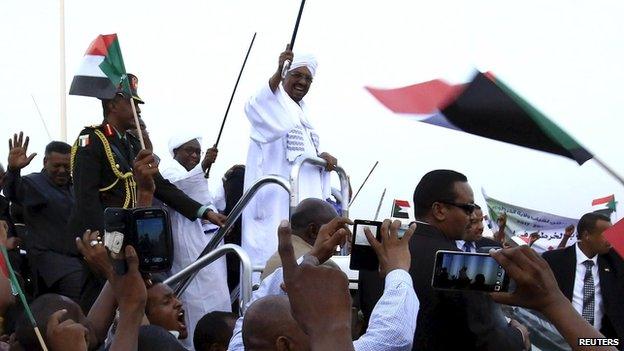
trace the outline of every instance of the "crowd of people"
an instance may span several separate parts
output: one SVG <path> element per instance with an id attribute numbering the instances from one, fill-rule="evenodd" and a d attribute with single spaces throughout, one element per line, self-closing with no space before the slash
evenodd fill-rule
<path id="1" fill-rule="evenodd" d="M 119 89 L 108 99 L 102 99 L 103 123 L 82 130 L 73 146 L 56 140 L 46 146 L 41 173 L 21 174 L 37 155 L 28 151 L 30 139 L 20 131 L 10 138 L 7 168 L 0 173 L 0 244 L 7 253 L 0 276 L 1 349 L 12 350 L 387 350 L 531 350 L 534 325 L 509 315 L 509 305 L 531 310 L 558 332 L 560 341 L 552 344 L 555 349 L 622 349 L 624 337 L 624 305 L 618 300 L 624 291 L 624 262 L 602 235 L 612 224 L 609 217 L 593 213 L 583 215 L 576 226 L 577 242 L 566 245 L 575 228 L 568 228 L 558 249 L 539 255 L 528 245 L 512 247 L 505 239 L 505 215 L 499 215 L 499 229 L 492 239 L 483 236 L 483 211 L 476 203 L 466 175 L 450 170 L 432 170 L 419 179 L 413 195 L 415 221 L 403 232 L 401 221 L 384 220 L 377 237 L 366 228 L 366 237 L 379 262 L 379 270 L 360 270 L 356 290 L 350 290 L 348 277 L 332 259 L 338 246 L 350 246 L 352 220 L 340 216 L 330 201 L 329 173 L 338 165 L 336 157 L 321 150 L 317 131 L 312 127 L 304 101 L 318 66 L 312 55 L 294 55 L 288 47 L 279 57 L 277 70 L 244 107 L 252 126 L 246 165 L 234 165 L 223 177 L 223 188 L 210 192 L 205 176 L 217 158 L 218 149 L 209 147 L 202 159 L 201 137 L 193 132 L 176 131 L 167 144 L 173 164 L 162 168 L 143 120 L 136 122 L 143 101 L 137 94 L 138 77 L 129 74 L 131 91 Z M 326 169 L 310 165 L 302 167 L 299 205 L 290 212 L 287 193 L 269 185 L 258 192 L 224 240 L 243 246 L 255 266 L 265 267 L 254 279 L 256 288 L 242 315 L 230 297 L 239 282 L 239 262 L 223 257 L 201 270 L 180 297 L 164 280 L 177 273 L 195 261 L 217 234 L 243 192 L 264 175 L 275 174 L 288 178 L 293 162 L 304 154 L 323 158 Z M 168 211 L 173 243 L 171 269 L 160 273 L 140 271 L 141 258 L 131 243 L 115 249 L 109 238 L 105 209 L 113 207 L 133 208 L 158 207 Z M 457 291 L 452 284 L 441 289 L 432 287 L 435 259 L 438 250 L 489 254 L 514 282 L 509 291 Z M 465 266 L 454 279 L 484 289 L 486 280 L 468 277 Z"/>

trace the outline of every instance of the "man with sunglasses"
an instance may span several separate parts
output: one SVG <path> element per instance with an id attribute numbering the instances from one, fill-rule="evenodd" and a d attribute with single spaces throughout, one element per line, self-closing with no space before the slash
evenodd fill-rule
<path id="1" fill-rule="evenodd" d="M 291 169 L 296 159 L 304 155 L 324 158 L 327 162 L 327 169 L 323 170 L 315 166 L 307 164 L 303 165 L 299 176 L 299 199 L 314 198 L 327 199 L 330 195 L 329 173 L 337 164 L 336 158 L 320 149 L 319 136 L 311 121 L 307 106 L 303 100 L 310 88 L 317 68 L 315 56 L 297 53 L 295 56 L 288 46 L 280 55 L 277 70 L 255 95 L 250 98 L 245 107 L 245 113 L 251 124 L 250 140 L 245 171 L 244 188 L 249 189 L 251 185 L 263 176 L 271 174 L 289 179 Z M 260 190 L 243 212 L 242 223 L 242 247 L 249 253 L 253 266 L 264 266 L 269 257 L 277 250 L 277 239 L 275 231 L 281 220 L 288 218 L 289 200 L 288 194 L 277 186 L 269 186 Z M 283 70 L 286 61 L 292 62 L 287 71 Z M 257 274 L 254 279 L 259 279 Z"/>
<path id="2" fill-rule="evenodd" d="M 470 228 L 472 215 L 476 207 L 472 190 L 463 174 L 450 170 L 434 170 L 424 175 L 416 187 L 414 194 L 415 216 L 418 226 L 410 242 L 410 249 L 412 260 L 410 271 L 414 284 L 414 288 L 421 303 L 417 318 L 417 326 L 412 350 L 525 350 L 524 338 L 521 330 L 507 323 L 499 306 L 486 294 L 468 291 L 461 292 L 434 290 L 431 285 L 436 252 L 440 250 L 461 251 L 456 245 L 456 240 L 462 240 Z M 381 284 L 376 272 L 360 271 L 360 289 L 363 312 L 381 296 Z"/>

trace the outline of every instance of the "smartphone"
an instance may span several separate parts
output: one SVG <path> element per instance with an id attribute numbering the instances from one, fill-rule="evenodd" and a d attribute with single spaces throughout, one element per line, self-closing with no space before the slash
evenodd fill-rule
<path id="1" fill-rule="evenodd" d="M 137 252 L 139 259 L 139 269 L 144 272 L 162 272 L 170 269 L 172 265 L 173 249 L 173 245 L 169 221 L 166 211 L 156 208 L 141 208 L 133 210 L 132 214 L 133 226 L 135 230 L 136 242 L 134 246 Z"/>
<path id="2" fill-rule="evenodd" d="M 363 229 L 368 228 L 376 239 L 380 241 L 380 231 L 382 223 L 383 222 L 354 219 L 351 254 L 349 268 L 352 270 L 378 270 L 379 264 L 377 256 L 374 250 L 370 245 Z"/>
<path id="3" fill-rule="evenodd" d="M 170 222 L 166 211 L 161 208 L 153 207 L 149 208 L 124 209 L 120 208 L 106 208 L 104 212 L 105 216 L 105 244 L 113 253 L 122 253 L 126 245 L 132 245 L 136 250 L 139 260 L 139 269 L 143 272 L 153 273 L 166 271 L 171 268 L 173 256 L 173 242 L 171 234 Z M 116 271 L 121 274 L 126 272 L 125 261 L 117 262 L 114 260 Z"/>
<path id="4" fill-rule="evenodd" d="M 482 253 L 472 253 L 457 251 L 449 251 L 441 250 L 436 253 L 433 275 L 432 276 L 432 287 L 436 289 L 452 290 L 494 292 L 504 292 L 509 291 L 509 278 L 506 272 L 501 265 L 488 254 Z"/>

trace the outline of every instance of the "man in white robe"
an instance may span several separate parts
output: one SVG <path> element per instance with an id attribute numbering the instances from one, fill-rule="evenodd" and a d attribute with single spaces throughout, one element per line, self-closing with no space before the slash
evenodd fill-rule
<path id="1" fill-rule="evenodd" d="M 230 297 L 227 282 L 227 274 L 225 256 L 202 269 L 192 281 L 180 298 L 185 308 L 185 315 L 188 337 L 180 342 L 188 349 L 193 351 L 193 337 L 196 324 L 204 315 L 212 311 L 231 311 Z M 191 198 L 201 203 L 211 204 L 212 200 L 204 174 L 205 170 L 216 158 L 217 152 L 216 148 L 208 149 L 205 159 L 200 163 L 201 148 L 200 143 L 201 139 L 192 133 L 184 133 L 169 140 L 169 150 L 174 159 L 170 166 L 162 171 L 162 175 Z M 173 209 L 169 209 L 174 245 L 174 258 L 171 273 L 175 274 L 196 260 L 202 251 L 216 233 L 219 227 L 209 222 L 199 219 L 191 221 Z M 225 219 L 223 215 L 216 213 L 214 206 L 210 205 L 210 209 L 217 215 Z"/>
<path id="2" fill-rule="evenodd" d="M 245 177 L 245 191 L 261 177 L 267 175 L 276 175 L 289 179 L 290 171 L 297 157 L 304 154 L 324 158 L 329 163 L 326 171 L 308 163 L 301 168 L 299 180 L 299 199 L 314 198 L 327 199 L 330 195 L 329 172 L 337 163 L 337 159 L 325 152 L 320 151 L 318 135 L 308 117 L 307 107 L 302 99 L 307 94 L 317 67 L 316 61 L 312 55 L 293 55 L 288 46 L 285 52 L 281 53 L 277 70 L 267 83 L 249 100 L 245 107 L 245 113 L 251 124 L 251 138 L 247 157 Z M 288 194 L 278 185 L 268 185 L 261 189 L 243 211 L 242 232 L 242 247 L 249 253 L 253 266 L 264 266 L 269 257 L 277 250 L 277 228 L 281 220 L 288 219 L 289 199 Z M 285 59 L 293 62 L 284 79 L 280 76 Z M 259 274 L 255 274 L 253 282 L 258 282 Z"/>

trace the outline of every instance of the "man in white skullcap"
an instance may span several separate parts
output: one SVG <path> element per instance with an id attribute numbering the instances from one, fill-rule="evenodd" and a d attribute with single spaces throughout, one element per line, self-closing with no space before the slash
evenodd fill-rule
<path id="1" fill-rule="evenodd" d="M 304 154 L 324 158 L 328 163 L 328 168 L 324 170 L 306 163 L 301 169 L 299 180 L 299 199 L 314 198 L 327 199 L 330 194 L 329 173 L 337 164 L 337 159 L 325 152 L 321 152 L 319 145 L 319 137 L 309 119 L 307 107 L 303 100 L 309 89 L 317 69 L 317 63 L 313 55 L 294 55 L 288 46 L 281 54 L 277 70 L 270 79 L 248 102 L 245 107 L 245 113 L 251 124 L 251 131 L 244 182 L 246 190 L 262 176 L 273 174 L 289 179 L 290 171 L 297 157 Z M 281 220 L 288 219 L 289 196 L 280 186 L 271 184 L 262 188 L 243 211 L 242 230 L 242 247 L 249 253 L 253 266 L 264 266 L 269 257 L 277 250 L 277 229 Z M 282 80 L 281 74 L 285 60 L 292 61 L 290 68 Z M 254 282 L 258 281 L 260 275 L 254 275 Z"/>
<path id="2" fill-rule="evenodd" d="M 212 203 L 207 181 L 204 177 L 205 170 L 217 159 L 217 148 L 208 149 L 204 158 L 201 162 L 201 137 L 195 132 L 180 132 L 169 140 L 169 151 L 175 162 L 171 162 L 170 166 L 161 171 L 162 176 L 168 180 L 194 200 L 204 204 L 209 204 L 211 210 L 225 221 L 225 216 L 218 214 Z M 201 270 L 191 282 L 187 289 L 180 298 L 185 309 L 185 321 L 188 337 L 180 340 L 187 349 L 193 350 L 193 335 L 196 324 L 205 314 L 214 311 L 231 311 L 231 307 L 227 282 L 227 274 L 225 256 Z M 196 260 L 202 251 L 219 229 L 216 225 L 201 219 L 191 221 L 171 208 L 167 208 L 170 216 L 174 245 L 174 258 L 171 273 L 175 274 Z"/>

